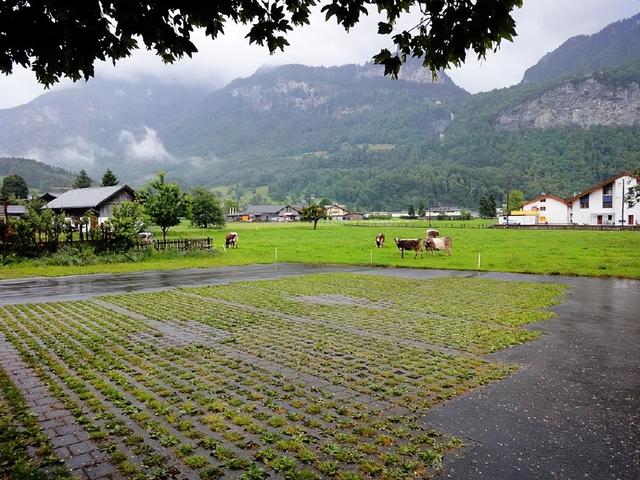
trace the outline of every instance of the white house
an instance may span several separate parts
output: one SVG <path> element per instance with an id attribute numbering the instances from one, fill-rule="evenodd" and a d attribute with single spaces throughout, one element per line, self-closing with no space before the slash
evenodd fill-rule
<path id="1" fill-rule="evenodd" d="M 564 225 L 568 224 L 585 225 L 612 225 L 635 226 L 640 225 L 640 203 L 631 207 L 625 199 L 629 189 L 639 184 L 640 178 L 629 172 L 622 172 L 572 197 L 565 199 L 549 194 L 543 194 L 531 200 L 523 202 L 520 210 L 511 212 L 508 218 L 509 224 L 534 225 L 538 224 Z M 506 224 L 507 216 L 499 219 L 500 224 Z"/>
<path id="2" fill-rule="evenodd" d="M 640 179 L 629 172 L 623 172 L 604 181 L 566 200 L 569 205 L 569 223 L 584 225 L 624 225 L 631 226 L 640 225 L 640 203 L 630 207 L 625 198 L 631 187 L 635 187 Z"/>
<path id="3" fill-rule="evenodd" d="M 531 200 L 525 201 L 522 205 L 522 210 L 534 212 L 538 224 L 566 224 L 570 223 L 569 218 L 569 206 L 565 200 L 552 194 L 543 194 Z"/>

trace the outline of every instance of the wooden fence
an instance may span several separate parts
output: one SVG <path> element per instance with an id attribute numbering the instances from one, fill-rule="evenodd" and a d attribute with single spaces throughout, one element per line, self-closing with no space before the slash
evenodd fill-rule
<path id="1" fill-rule="evenodd" d="M 137 248 L 148 248 L 152 247 L 159 251 L 172 250 L 182 251 L 197 250 L 211 250 L 213 246 L 211 239 L 208 237 L 206 238 L 182 239 L 160 240 L 155 240 L 151 243 L 145 244 L 139 244 Z"/>
<path id="2" fill-rule="evenodd" d="M 384 228 L 392 227 L 403 228 L 463 228 L 480 229 L 491 228 L 492 225 L 481 223 L 467 223 L 464 221 L 449 222 L 439 221 L 435 224 L 429 225 L 428 221 L 421 222 L 419 221 L 404 222 L 398 221 L 366 221 L 362 222 L 356 221 L 350 221 L 348 222 L 344 222 L 344 225 L 349 226 L 371 227 Z"/>

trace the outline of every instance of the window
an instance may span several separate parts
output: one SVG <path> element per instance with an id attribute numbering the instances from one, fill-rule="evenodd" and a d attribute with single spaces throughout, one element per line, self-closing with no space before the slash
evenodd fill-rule
<path id="1" fill-rule="evenodd" d="M 580 198 L 580 208 L 589 208 L 589 194 L 585 195 Z"/>
<path id="2" fill-rule="evenodd" d="M 602 207 L 605 208 L 612 208 L 613 206 L 613 183 L 611 183 L 604 186 L 603 189 Z"/>
<path id="3" fill-rule="evenodd" d="M 546 211 L 546 206 L 541 206 L 540 209 L 540 211 Z"/>

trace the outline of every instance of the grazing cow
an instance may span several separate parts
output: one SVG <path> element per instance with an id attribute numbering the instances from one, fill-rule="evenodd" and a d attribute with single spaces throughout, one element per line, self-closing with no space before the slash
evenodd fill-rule
<path id="1" fill-rule="evenodd" d="M 378 248 L 382 248 L 384 246 L 385 238 L 384 234 L 383 233 L 379 233 L 377 236 L 375 241 Z"/>
<path id="2" fill-rule="evenodd" d="M 417 258 L 418 254 L 420 254 L 422 259 L 422 257 L 424 250 L 424 241 L 420 239 L 403 239 L 395 238 L 395 242 L 397 246 L 401 252 L 401 258 L 404 258 L 404 250 L 415 250 L 416 252 L 414 258 Z"/>
<path id="3" fill-rule="evenodd" d="M 452 238 L 448 237 L 436 238 L 431 237 L 426 239 L 425 242 L 426 247 L 429 252 L 434 255 L 436 250 L 443 250 L 446 255 L 450 256 L 452 248 Z"/>
<path id="4" fill-rule="evenodd" d="M 238 238 L 238 234 L 235 232 L 231 232 L 226 235 L 225 242 L 225 248 L 231 248 L 229 247 L 237 248 Z"/>
<path id="5" fill-rule="evenodd" d="M 437 238 L 439 237 L 439 233 L 438 230 L 434 229 L 427 229 L 426 234 L 426 238 Z"/>

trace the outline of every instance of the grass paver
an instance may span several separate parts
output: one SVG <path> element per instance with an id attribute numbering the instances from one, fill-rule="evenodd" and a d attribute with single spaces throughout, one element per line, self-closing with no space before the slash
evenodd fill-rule
<path id="1" fill-rule="evenodd" d="M 68 469 L 78 478 L 88 478 L 92 480 L 120 478 L 106 457 L 99 449 L 97 445 L 89 440 L 89 434 L 79 425 L 75 421 L 73 416 L 58 399 L 52 396 L 31 367 L 21 359 L 19 353 L 13 345 L 0 332 L 0 360 L 5 370 L 7 379 L 11 380 L 16 389 L 20 390 L 26 407 L 30 407 L 31 412 L 35 415 L 39 428 L 48 438 L 53 451 L 49 455 L 59 457 Z M 57 468 L 42 474 L 54 478 L 67 478 L 67 472 L 61 468 Z"/>
<path id="2" fill-rule="evenodd" d="M 98 300 L 0 307 L 0 332 L 36 375 L 36 383 L 25 377 L 30 389 L 50 389 L 56 398 L 40 398 L 31 408 L 40 409 L 60 451 L 72 466 L 95 478 L 108 468 L 95 457 L 107 458 L 124 478 L 189 478 L 296 479 L 335 478 L 339 480 L 425 478 L 438 471 L 444 453 L 459 446 L 459 441 L 422 427 L 419 419 L 432 405 L 511 373 L 515 367 L 484 359 L 480 354 L 530 339 L 520 325 L 550 317 L 542 308 L 550 305 L 561 291 L 523 283 L 506 294 L 495 281 L 463 283 L 451 278 L 436 282 L 420 282 L 349 275 L 319 275 L 272 282 L 246 282 L 227 286 L 104 297 Z M 77 436 L 70 424 L 85 430 L 88 438 Z M 67 415 L 58 417 L 55 408 L 67 408 Z M 475 297 L 465 303 L 463 290 Z"/>

